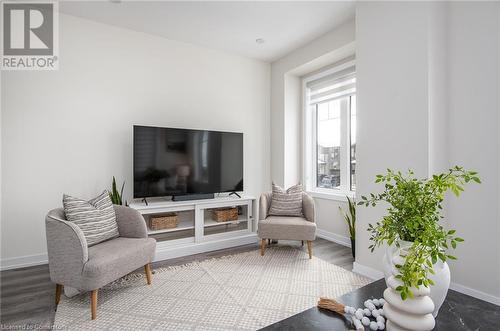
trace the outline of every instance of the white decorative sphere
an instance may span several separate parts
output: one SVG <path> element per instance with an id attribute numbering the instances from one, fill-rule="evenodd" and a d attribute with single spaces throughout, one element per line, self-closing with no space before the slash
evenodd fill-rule
<path id="1" fill-rule="evenodd" d="M 377 299 L 373 299 L 372 302 L 376 307 L 380 306 L 380 301 Z"/>
<path id="2" fill-rule="evenodd" d="M 363 326 L 359 319 L 353 318 L 353 323 L 356 329 L 363 329 Z"/>
<path id="3" fill-rule="evenodd" d="M 377 321 L 377 325 L 379 330 L 384 330 L 385 328 L 385 324 L 383 322 Z"/>
<path id="4" fill-rule="evenodd" d="M 366 307 L 363 311 L 365 316 L 370 316 L 372 315 L 370 310 L 367 308 Z"/>
<path id="5" fill-rule="evenodd" d="M 361 320 L 362 324 L 366 326 L 369 326 L 370 324 L 370 319 L 367 317 L 363 317 Z"/>
<path id="6" fill-rule="evenodd" d="M 385 313 L 384 308 L 382 308 L 378 310 L 379 314 L 379 315 L 384 316 L 385 316 Z"/>
<path id="7" fill-rule="evenodd" d="M 376 309 L 375 305 L 373 304 L 371 300 L 368 300 L 364 302 L 364 306 L 370 310 L 372 310 Z"/>
<path id="8" fill-rule="evenodd" d="M 362 319 L 364 315 L 362 310 L 361 309 L 357 309 L 359 310 L 356 310 L 355 314 L 356 318 L 360 320 Z"/>
<path id="9" fill-rule="evenodd" d="M 372 316 L 376 318 L 379 316 L 380 316 L 380 314 L 379 310 L 376 310 L 376 309 L 372 311 Z"/>
<path id="10" fill-rule="evenodd" d="M 370 329 L 376 331 L 374 330 L 378 330 L 378 324 L 376 322 L 372 321 L 371 323 L 370 321 L 369 327 L 370 325 Z"/>
<path id="11" fill-rule="evenodd" d="M 376 321 L 379 322 L 385 323 L 385 318 L 382 316 L 380 315 L 376 317 Z"/>
<path id="12" fill-rule="evenodd" d="M 382 306 L 384 305 L 386 301 L 385 300 L 384 298 L 380 298 L 379 301 Z"/>
<path id="13" fill-rule="evenodd" d="M 349 314 L 350 314 L 354 315 L 356 311 L 357 310 L 353 307 L 349 307 Z"/>

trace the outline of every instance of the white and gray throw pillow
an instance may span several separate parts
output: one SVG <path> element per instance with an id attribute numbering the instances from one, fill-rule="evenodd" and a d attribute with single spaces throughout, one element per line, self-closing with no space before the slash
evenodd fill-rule
<path id="1" fill-rule="evenodd" d="M 303 192 L 302 185 L 298 184 L 289 188 L 285 190 L 279 186 L 273 183 L 272 186 L 272 193 L 271 204 L 269 212 L 269 215 L 280 216 L 288 216 L 301 217 L 303 216 L 302 207 L 302 194 Z"/>
<path id="2" fill-rule="evenodd" d="M 95 198 L 88 201 L 63 194 L 63 205 L 67 220 L 76 224 L 82 231 L 87 241 L 88 247 L 119 236 L 118 227 L 115 212 L 108 192 L 105 191 Z"/>

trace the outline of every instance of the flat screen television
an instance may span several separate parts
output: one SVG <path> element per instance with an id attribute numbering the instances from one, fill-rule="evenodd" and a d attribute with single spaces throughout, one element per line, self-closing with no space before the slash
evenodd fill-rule
<path id="1" fill-rule="evenodd" d="M 144 126 L 134 126 L 133 139 L 133 146 L 134 198 L 145 198 L 152 197 L 197 195 L 243 191 L 243 133 L 173 128 L 167 128 Z"/>

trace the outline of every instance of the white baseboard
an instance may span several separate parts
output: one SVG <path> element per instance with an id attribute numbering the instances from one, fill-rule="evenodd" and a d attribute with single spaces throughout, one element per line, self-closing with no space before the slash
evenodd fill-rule
<path id="1" fill-rule="evenodd" d="M 353 272 L 369 278 L 373 280 L 377 280 L 383 278 L 384 278 L 384 273 L 380 271 L 371 267 L 370 267 L 354 262 L 353 265 Z"/>
<path id="2" fill-rule="evenodd" d="M 481 291 L 470 288 L 454 282 L 451 282 L 450 289 L 454 290 L 463 294 L 465 294 L 481 300 L 483 300 L 491 303 L 500 306 L 500 298 L 490 294 L 485 293 Z M 384 276 L 383 272 L 373 268 L 354 262 L 352 271 L 359 274 L 374 280 L 382 279 Z"/>
<path id="3" fill-rule="evenodd" d="M 48 263 L 48 259 L 47 254 L 35 254 L 37 255 L 32 255 L 1 259 L 0 264 L 0 270 L 7 270 L 20 268 L 46 264 Z"/>
<path id="4" fill-rule="evenodd" d="M 316 233 L 317 237 L 325 239 L 339 244 L 347 247 L 351 247 L 351 245 L 350 238 L 345 236 L 339 235 L 338 234 L 327 231 L 318 228 Z"/>
<path id="5" fill-rule="evenodd" d="M 205 242 L 183 246 L 161 247 L 161 245 L 157 245 L 154 261 L 159 261 L 167 259 L 191 255 L 211 251 L 238 246 L 247 244 L 258 243 L 258 238 L 256 234 L 253 233 L 249 235 L 210 242 Z M 40 265 L 48 263 L 48 258 L 46 253 L 42 254 L 24 256 L 11 258 L 1 259 L 0 264 L 0 271 Z"/>
<path id="6" fill-rule="evenodd" d="M 466 286 L 452 282 L 451 281 L 450 288 L 456 291 L 473 297 L 482 300 L 489 302 L 496 305 L 500 306 L 500 298 L 484 292 L 470 288 Z"/>

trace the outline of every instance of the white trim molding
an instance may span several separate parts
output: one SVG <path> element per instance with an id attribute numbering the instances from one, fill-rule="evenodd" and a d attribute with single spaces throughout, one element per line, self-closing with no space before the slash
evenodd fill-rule
<path id="1" fill-rule="evenodd" d="M 254 232 L 246 235 L 233 238 L 222 238 L 216 241 L 204 242 L 193 244 L 187 244 L 183 246 L 168 245 L 168 243 L 163 242 L 157 243 L 154 262 L 179 257 L 233 247 L 248 244 L 256 244 L 256 248 L 257 250 L 258 237 Z M 0 271 L 46 264 L 48 263 L 48 257 L 46 253 L 42 254 L 33 255 L 2 259 L 0 263 Z"/>
<path id="2" fill-rule="evenodd" d="M 334 242 L 347 247 L 351 247 L 351 243 L 349 237 L 344 236 L 334 233 L 320 229 L 319 230 L 318 228 L 316 233 L 317 237 L 325 239 L 329 241 Z"/>
<path id="3" fill-rule="evenodd" d="M 481 300 L 483 300 L 496 305 L 500 306 L 500 297 L 497 297 L 493 295 L 477 290 L 468 287 L 463 285 L 452 282 L 451 281 L 450 288 L 451 289 L 452 289 L 463 294 L 465 294 Z"/>
<path id="4" fill-rule="evenodd" d="M 384 273 L 374 268 L 363 265 L 358 263 L 359 262 L 354 262 L 352 272 L 356 273 L 369 278 L 373 280 L 378 280 L 382 278 L 384 278 Z"/>
<path id="5" fill-rule="evenodd" d="M 460 293 L 500 306 L 500 298 L 490 294 L 461 285 L 451 281 L 450 289 L 454 290 Z M 352 271 L 358 274 L 362 275 L 371 279 L 376 280 L 384 278 L 384 273 L 376 269 L 354 262 Z"/>
<path id="6" fill-rule="evenodd" d="M 46 264 L 48 263 L 48 257 L 46 253 L 41 254 L 31 255 L 10 258 L 6 258 L 1 260 L 0 265 L 0 271 L 20 268 Z"/>
<path id="7" fill-rule="evenodd" d="M 333 200 L 343 202 L 347 202 L 347 197 L 352 198 L 350 199 L 355 199 L 355 192 L 351 191 L 347 192 L 342 192 L 338 191 L 334 192 L 326 192 L 318 190 L 314 190 L 312 189 L 305 192 L 314 198 L 322 199 L 327 200 Z"/>

